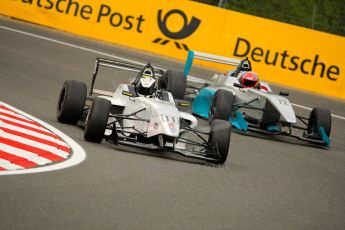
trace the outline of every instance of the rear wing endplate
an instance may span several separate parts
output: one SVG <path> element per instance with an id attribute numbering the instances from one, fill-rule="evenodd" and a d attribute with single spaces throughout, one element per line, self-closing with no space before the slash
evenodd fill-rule
<path id="1" fill-rule="evenodd" d="M 191 68 L 194 59 L 197 59 L 212 62 L 229 65 L 236 66 L 238 66 L 241 62 L 241 60 L 233 58 L 229 58 L 227 57 L 210 54 L 205 53 L 196 51 L 190 51 L 192 50 L 188 51 L 188 56 L 185 65 L 184 71 L 184 75 L 187 77 Z"/>

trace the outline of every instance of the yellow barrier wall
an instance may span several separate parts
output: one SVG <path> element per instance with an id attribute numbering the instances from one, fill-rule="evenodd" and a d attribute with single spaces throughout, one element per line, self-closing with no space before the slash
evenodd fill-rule
<path id="1" fill-rule="evenodd" d="M 261 79 L 271 82 L 339 98 L 345 99 L 344 75 L 345 67 L 345 38 L 274 21 L 222 9 L 186 0 L 43 0 L 1 0 L 0 7 L 0 12 L 5 15 L 14 17 L 77 34 L 148 51 L 184 60 L 186 58 L 188 49 L 226 56 L 242 58 L 247 55 L 252 62 L 254 70 L 259 73 Z"/>

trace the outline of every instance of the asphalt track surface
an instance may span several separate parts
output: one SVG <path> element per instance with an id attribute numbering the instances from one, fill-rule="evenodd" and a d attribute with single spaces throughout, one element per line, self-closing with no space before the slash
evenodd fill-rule
<path id="1" fill-rule="evenodd" d="M 94 65 L 95 58 L 99 56 L 108 57 L 94 52 L 98 51 L 142 62 L 151 62 L 155 65 L 165 68 L 182 68 L 183 63 L 133 50 L 80 38 L 26 23 L 0 18 L 0 83 L 0 100 L 5 102 L 41 119 L 59 129 L 75 140 L 85 149 L 88 158 L 82 163 L 73 167 L 57 171 L 33 174 L 5 176 L 0 176 L 0 229 L 201 229 L 345 229 L 345 119 L 333 118 L 332 145 L 329 149 L 317 148 L 299 141 L 283 138 L 263 138 L 255 136 L 247 136 L 236 133 L 232 134 L 229 161 L 223 167 L 208 166 L 188 160 L 126 148 L 116 149 L 108 143 L 96 144 L 86 142 L 83 138 L 83 130 L 77 127 L 57 123 L 55 116 L 57 97 L 64 80 L 71 79 L 89 82 Z M 291 102 L 308 107 L 327 107 L 335 114 L 345 118 L 345 102 L 289 89 Z M 6 29 L 2 27 L 10 28 L 69 43 L 89 49 L 85 50 Z M 116 83 L 129 81 L 125 76 L 114 79 Z M 297 112 L 307 116 L 309 111 L 296 107 Z M 198 69 L 193 74 L 203 74 L 210 71 Z M 278 87 L 272 87 L 276 90 L 288 90 Z"/>

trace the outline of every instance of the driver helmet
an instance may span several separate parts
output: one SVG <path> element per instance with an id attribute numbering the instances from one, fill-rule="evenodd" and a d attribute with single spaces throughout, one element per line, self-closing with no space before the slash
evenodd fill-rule
<path id="1" fill-rule="evenodd" d="M 259 82 L 259 78 L 257 74 L 256 73 L 252 71 L 247 71 L 249 72 L 244 72 L 240 75 L 239 80 L 242 85 L 247 88 L 251 88 L 257 86 L 258 82 Z"/>
<path id="2" fill-rule="evenodd" d="M 251 69 L 251 68 L 250 64 L 248 60 L 244 60 L 241 67 L 241 70 L 246 71 L 250 71 Z"/>
<path id="3" fill-rule="evenodd" d="M 142 77 L 141 75 L 140 80 L 138 83 L 137 90 L 139 94 L 147 96 L 148 95 L 152 95 L 156 90 L 156 81 L 153 75 L 153 73 L 151 69 L 150 68 L 146 68 L 143 72 Z"/>

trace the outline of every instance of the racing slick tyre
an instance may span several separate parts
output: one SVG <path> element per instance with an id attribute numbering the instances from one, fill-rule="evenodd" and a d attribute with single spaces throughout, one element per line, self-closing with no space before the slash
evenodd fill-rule
<path id="1" fill-rule="evenodd" d="M 101 98 L 96 97 L 93 102 L 91 107 L 86 121 L 86 125 L 84 134 L 84 138 L 88 141 L 92 142 L 99 143 L 103 140 L 105 131 L 107 124 L 110 110 L 111 106 L 111 102 L 109 100 Z"/>
<path id="2" fill-rule="evenodd" d="M 184 99 L 184 97 L 186 89 L 186 77 L 185 77 L 183 72 L 176 71 L 172 70 L 168 70 L 164 72 L 164 73 L 159 84 L 160 88 L 169 92 L 171 92 L 172 96 L 176 99 Z"/>
<path id="3" fill-rule="evenodd" d="M 87 94 L 87 87 L 85 83 L 79 81 L 71 80 L 66 80 L 63 85 L 62 89 L 61 89 L 57 107 L 57 120 L 63 123 L 75 124 L 81 117 L 83 112 Z"/>
<path id="4" fill-rule="evenodd" d="M 224 120 L 228 121 L 231 116 L 234 97 L 232 92 L 226 90 L 220 89 L 218 90 L 217 90 L 213 98 L 211 106 L 209 112 L 209 121 L 213 121 L 211 120 L 216 119 Z"/>
<path id="5" fill-rule="evenodd" d="M 230 147 L 231 129 L 231 124 L 227 121 L 216 119 L 215 119 L 211 121 L 210 133 L 209 138 L 209 143 L 219 152 L 214 154 L 219 154 L 219 164 L 223 164 L 227 160 L 229 148 Z"/>
<path id="6" fill-rule="evenodd" d="M 314 134 L 318 134 L 319 132 L 320 127 L 323 127 L 328 137 L 330 136 L 331 128 L 331 114 L 329 110 L 322 108 L 313 108 L 313 109 L 310 114 L 307 129 L 307 133 L 312 135 Z"/>

